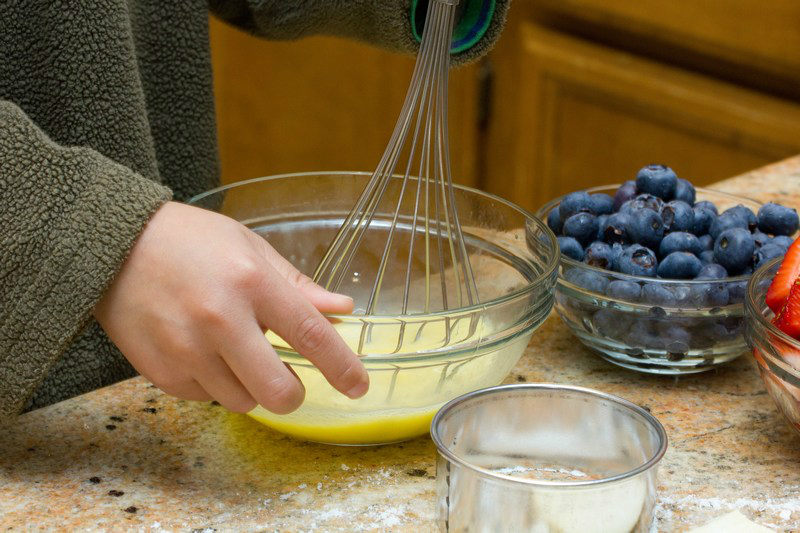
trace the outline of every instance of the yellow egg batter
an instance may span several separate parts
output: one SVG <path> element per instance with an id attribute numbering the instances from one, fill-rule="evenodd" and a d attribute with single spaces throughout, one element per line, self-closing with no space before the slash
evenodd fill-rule
<path id="1" fill-rule="evenodd" d="M 499 349 L 479 351 L 475 349 L 489 330 L 482 321 L 463 318 L 405 325 L 402 333 L 400 324 L 388 320 L 365 331 L 360 323 L 339 323 L 333 325 L 345 341 L 355 351 L 371 354 L 410 354 L 406 357 L 383 363 L 373 360 L 369 365 L 370 389 L 362 399 L 351 400 L 331 387 L 319 371 L 308 362 L 290 364 L 306 387 L 305 403 L 296 411 L 287 415 L 276 415 L 258 406 L 248 414 L 260 422 L 281 432 L 306 440 L 335 444 L 378 444 L 400 441 L 428 433 L 431 418 L 443 404 L 460 394 L 501 382 L 522 353 L 529 337 L 525 335 Z M 443 351 L 443 356 L 435 361 L 413 361 L 413 353 Z M 269 331 L 266 338 L 279 350 L 287 347 L 287 342 Z"/>

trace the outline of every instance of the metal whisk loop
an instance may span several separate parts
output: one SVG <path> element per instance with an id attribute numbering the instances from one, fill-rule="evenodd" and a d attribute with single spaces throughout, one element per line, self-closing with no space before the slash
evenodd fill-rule
<path id="1" fill-rule="evenodd" d="M 375 171 L 320 262 L 314 274 L 315 281 L 329 290 L 337 291 L 348 276 L 368 234 L 388 229 L 364 312 L 368 315 L 373 314 L 380 300 L 388 267 L 401 268 L 394 255 L 405 252 L 404 246 L 396 247 L 399 224 L 410 225 L 408 256 L 402 261 L 406 271 L 400 279 L 404 292 L 391 312 L 402 316 L 417 313 L 427 313 L 476 304 L 479 300 L 473 272 L 458 215 L 452 181 L 449 149 L 447 111 L 448 78 L 450 65 L 449 48 L 453 33 L 455 10 L 458 0 L 430 0 L 420 49 L 406 98 L 389 142 Z M 424 291 L 421 308 L 410 313 L 410 294 L 416 290 Z M 438 276 L 441 292 L 441 306 L 435 305 L 433 294 L 436 284 L 431 278 Z M 407 323 L 401 320 L 399 336 L 395 352 L 402 348 Z M 369 326 L 364 326 L 358 349 L 362 353 Z M 378 215 L 379 207 L 388 205 L 394 211 L 384 216 Z M 414 281 L 422 276 L 425 288 L 415 288 Z M 450 320 L 446 319 L 446 342 L 450 337 Z M 420 232 L 424 250 L 418 250 L 417 236 Z M 409 160 L 397 165 L 406 150 Z M 397 196 L 387 197 L 387 192 L 399 190 Z M 417 255 L 425 255 L 421 267 Z M 375 227 L 376 214 L 381 222 Z"/>

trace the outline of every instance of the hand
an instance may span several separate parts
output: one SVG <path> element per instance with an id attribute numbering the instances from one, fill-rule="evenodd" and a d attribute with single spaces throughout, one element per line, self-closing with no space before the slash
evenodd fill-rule
<path id="1" fill-rule="evenodd" d="M 316 366 L 336 389 L 354 399 L 363 395 L 368 390 L 368 376 L 358 357 L 352 352 L 321 313 L 350 313 L 354 304 L 350 298 L 325 291 L 295 269 L 260 236 L 226 216 L 171 201 L 160 208 L 147 225 L 109 289 L 94 309 L 95 318 L 138 372 L 168 394 L 190 400 L 216 400 L 234 412 L 249 412 L 257 403 L 279 415 L 296 409 L 304 399 L 304 388 L 295 374 L 281 361 L 263 334 L 266 329 L 273 330 Z"/>

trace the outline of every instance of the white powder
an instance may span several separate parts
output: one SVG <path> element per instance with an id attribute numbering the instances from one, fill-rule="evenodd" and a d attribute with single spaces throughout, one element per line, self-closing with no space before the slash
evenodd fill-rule
<path id="1" fill-rule="evenodd" d="M 320 483 L 318 483 L 316 487 L 317 489 L 317 491 L 321 491 L 323 487 L 323 485 L 320 481 Z"/>
<path id="2" fill-rule="evenodd" d="M 298 486 L 298 489 L 302 490 L 306 488 L 307 488 L 307 484 L 303 483 Z"/>
<path id="3" fill-rule="evenodd" d="M 656 524 L 660 522 L 670 522 L 674 516 L 672 509 L 699 509 L 715 511 L 729 511 L 746 509 L 753 512 L 777 515 L 782 520 L 788 522 L 795 513 L 800 514 L 800 499 L 772 499 L 760 500 L 749 498 L 739 498 L 735 500 L 727 500 L 716 497 L 705 498 L 692 495 L 674 497 L 667 495 L 660 495 L 655 508 L 655 522 L 653 531 L 657 530 Z M 797 527 L 800 523 L 800 515 L 797 520 L 792 526 Z"/>
<path id="4" fill-rule="evenodd" d="M 350 469 L 346 464 L 342 464 L 341 466 L 341 470 L 345 471 L 349 471 Z"/>
<path id="5" fill-rule="evenodd" d="M 280 495 L 279 498 L 282 501 L 286 501 L 290 499 L 293 496 L 297 494 L 297 493 L 293 491 L 291 492 L 285 493 Z"/>

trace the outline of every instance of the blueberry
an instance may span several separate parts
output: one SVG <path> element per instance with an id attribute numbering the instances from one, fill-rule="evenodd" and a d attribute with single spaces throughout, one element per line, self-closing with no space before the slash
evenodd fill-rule
<path id="1" fill-rule="evenodd" d="M 587 193 L 583 191 L 569 193 L 561 202 L 558 208 L 560 217 L 562 221 L 566 221 L 570 217 L 581 212 L 591 212 L 592 206 L 591 196 Z"/>
<path id="2" fill-rule="evenodd" d="M 667 201 L 673 199 L 677 185 L 677 176 L 670 168 L 663 165 L 650 165 L 641 169 L 637 174 L 636 182 L 637 190 L 640 192 L 651 194 Z"/>
<path id="3" fill-rule="evenodd" d="M 678 307 L 686 307 L 689 302 L 691 302 L 692 296 L 692 291 L 688 286 L 684 285 L 676 285 L 669 288 L 674 296 L 675 302 Z"/>
<path id="4" fill-rule="evenodd" d="M 619 271 L 626 274 L 640 276 L 651 277 L 655 277 L 658 265 L 655 253 L 650 249 L 646 247 L 638 245 L 631 245 L 625 249 L 619 259 Z"/>
<path id="5" fill-rule="evenodd" d="M 626 247 L 619 243 L 615 243 L 611 245 L 612 247 L 612 263 L 611 268 L 615 271 L 619 271 L 620 258 L 621 258 L 624 251 Z"/>
<path id="6" fill-rule="evenodd" d="M 694 254 L 687 252 L 672 252 L 663 259 L 658 267 L 658 275 L 663 278 L 674 279 L 691 279 L 697 276 L 702 267 L 702 263 Z"/>
<path id="7" fill-rule="evenodd" d="M 741 228 L 748 229 L 747 222 L 740 216 L 735 213 L 727 211 L 714 219 L 709 229 L 709 233 L 714 240 L 716 241 L 721 233 L 729 229 L 736 228 Z"/>
<path id="8" fill-rule="evenodd" d="M 614 210 L 614 198 L 607 194 L 601 193 L 591 194 L 592 206 L 592 212 L 596 215 L 604 215 L 611 214 Z"/>
<path id="9" fill-rule="evenodd" d="M 713 250 L 704 250 L 698 257 L 704 265 L 707 264 L 714 264 L 715 259 L 714 258 L 714 254 Z"/>
<path id="10" fill-rule="evenodd" d="M 629 228 L 631 236 L 634 242 L 653 249 L 657 249 L 664 234 L 664 225 L 661 216 L 657 213 L 649 209 L 640 209 L 630 213 L 630 224 Z"/>
<path id="11" fill-rule="evenodd" d="M 586 248 L 583 261 L 590 265 L 605 269 L 611 270 L 613 263 L 614 253 L 611 246 L 606 243 L 599 241 L 593 242 Z"/>
<path id="12" fill-rule="evenodd" d="M 759 248 L 764 245 L 769 243 L 771 239 L 768 235 L 758 230 L 752 233 L 752 234 L 756 248 Z"/>
<path id="13" fill-rule="evenodd" d="M 620 212 L 610 215 L 606 220 L 604 226 L 600 231 L 603 233 L 603 240 L 608 243 L 630 243 L 632 240 L 630 229 L 631 218 L 629 214 Z"/>
<path id="14" fill-rule="evenodd" d="M 783 256 L 786 251 L 781 246 L 773 244 L 767 244 L 756 250 L 753 260 L 756 268 L 760 267 L 763 264 L 771 259 Z"/>
<path id="15" fill-rule="evenodd" d="M 563 225 L 558 209 L 553 209 L 548 213 L 547 218 L 547 225 L 556 235 L 560 235 L 562 231 Z"/>
<path id="16" fill-rule="evenodd" d="M 660 213 L 663 221 L 666 232 L 677 231 L 684 231 L 688 232 L 694 230 L 694 213 L 692 207 L 684 201 L 674 200 L 663 206 Z"/>
<path id="17" fill-rule="evenodd" d="M 710 210 L 716 215 L 719 215 L 718 210 L 716 206 L 713 202 L 707 201 L 700 201 L 695 203 L 694 207 L 699 207 L 706 208 Z"/>
<path id="18" fill-rule="evenodd" d="M 637 301 L 640 297 L 641 289 L 640 285 L 636 282 L 625 280 L 615 280 L 610 282 L 606 289 L 606 295 L 612 298 L 633 302 Z"/>
<path id="19" fill-rule="evenodd" d="M 728 213 L 732 213 L 744 220 L 746 224 L 747 229 L 752 232 L 756 229 L 758 224 L 756 215 L 754 214 L 752 210 L 740 204 L 736 206 L 728 209 L 722 214 Z"/>
<path id="20" fill-rule="evenodd" d="M 571 216 L 564 221 L 563 231 L 563 235 L 567 237 L 572 237 L 584 246 L 596 239 L 598 231 L 598 224 L 597 219 L 593 214 L 582 212 Z"/>
<path id="21" fill-rule="evenodd" d="M 609 282 L 605 276 L 593 271 L 574 268 L 566 272 L 565 279 L 571 283 L 592 292 L 600 293 L 604 293 Z"/>
<path id="22" fill-rule="evenodd" d="M 800 223 L 796 210 L 770 202 L 766 204 L 759 209 L 757 220 L 759 229 L 764 232 L 774 235 L 782 235 L 786 236 L 794 234 L 797 230 Z"/>
<path id="23" fill-rule="evenodd" d="M 708 263 L 703 266 L 698 274 L 695 279 L 702 280 L 724 279 L 728 277 L 727 270 L 721 265 L 714 263 Z"/>
<path id="24" fill-rule="evenodd" d="M 647 304 L 652 305 L 671 307 L 676 306 L 677 302 L 674 293 L 665 286 L 657 283 L 648 283 L 643 286 L 641 294 L 642 301 Z"/>
<path id="25" fill-rule="evenodd" d="M 580 243 L 572 237 L 559 236 L 557 239 L 561 253 L 577 261 L 582 261 L 584 257 L 584 250 Z"/>
<path id="26" fill-rule="evenodd" d="M 668 322 L 661 324 L 659 324 L 657 328 L 662 339 L 665 343 L 667 347 L 674 344 L 681 344 L 685 346 L 684 350 L 688 350 L 690 338 L 690 334 L 684 327 Z"/>
<path id="27" fill-rule="evenodd" d="M 604 238 L 604 233 L 605 225 L 610 215 L 600 215 L 597 217 L 598 229 L 596 240 L 602 241 Z"/>
<path id="28" fill-rule="evenodd" d="M 659 198 L 649 194 L 641 194 L 625 203 L 620 207 L 620 211 L 632 212 L 643 208 L 652 210 L 656 212 L 660 211 L 664 204 L 664 202 Z"/>
<path id="29" fill-rule="evenodd" d="M 634 198 L 637 194 L 636 185 L 635 181 L 627 181 L 620 186 L 615 193 L 614 198 L 613 211 L 618 211 L 624 203 Z"/>
<path id="30" fill-rule="evenodd" d="M 727 305 L 729 301 L 729 291 L 724 283 L 705 283 L 701 284 L 692 284 L 690 289 L 692 294 L 691 302 L 698 307 L 721 307 Z"/>
<path id="31" fill-rule="evenodd" d="M 732 304 L 743 303 L 746 292 L 747 282 L 748 281 L 745 280 L 732 282 L 727 283 L 727 287 L 729 292 L 729 303 Z"/>
<path id="32" fill-rule="evenodd" d="M 793 242 L 793 238 L 786 236 L 777 236 L 772 238 L 768 243 L 773 244 L 783 247 L 784 251 L 788 251 L 788 247 L 789 248 Z"/>
<path id="33" fill-rule="evenodd" d="M 592 318 L 593 325 L 596 331 L 608 337 L 619 339 L 628 333 L 630 326 L 630 319 L 627 314 L 611 309 L 600 309 L 595 312 Z"/>
<path id="34" fill-rule="evenodd" d="M 691 206 L 695 205 L 696 193 L 694 186 L 687 180 L 678 177 L 677 181 L 674 199 L 685 202 Z"/>
<path id="35" fill-rule="evenodd" d="M 704 206 L 695 205 L 693 209 L 693 215 L 694 219 L 693 226 L 691 231 L 696 235 L 700 236 L 708 233 L 713 222 L 717 218 L 717 214 L 710 209 Z"/>
<path id="36" fill-rule="evenodd" d="M 700 240 L 693 234 L 686 232 L 676 232 L 665 235 L 659 246 L 659 256 L 663 258 L 675 251 L 684 251 L 699 255 L 703 250 Z"/>
<path id="37" fill-rule="evenodd" d="M 750 263 L 755 249 L 754 241 L 749 231 L 743 228 L 739 227 L 726 230 L 719 235 L 715 242 L 714 253 L 714 257 L 717 263 L 721 264 L 730 274 L 735 275 L 742 273 L 746 270 Z"/>
<path id="38" fill-rule="evenodd" d="M 701 250 L 713 250 L 714 240 L 710 235 L 706 234 L 698 237 L 698 241 L 701 247 Z"/>
<path id="39" fill-rule="evenodd" d="M 625 338 L 626 343 L 632 346 L 646 348 L 661 348 L 664 344 L 660 337 L 652 329 L 649 322 L 638 320 L 631 325 Z"/>

